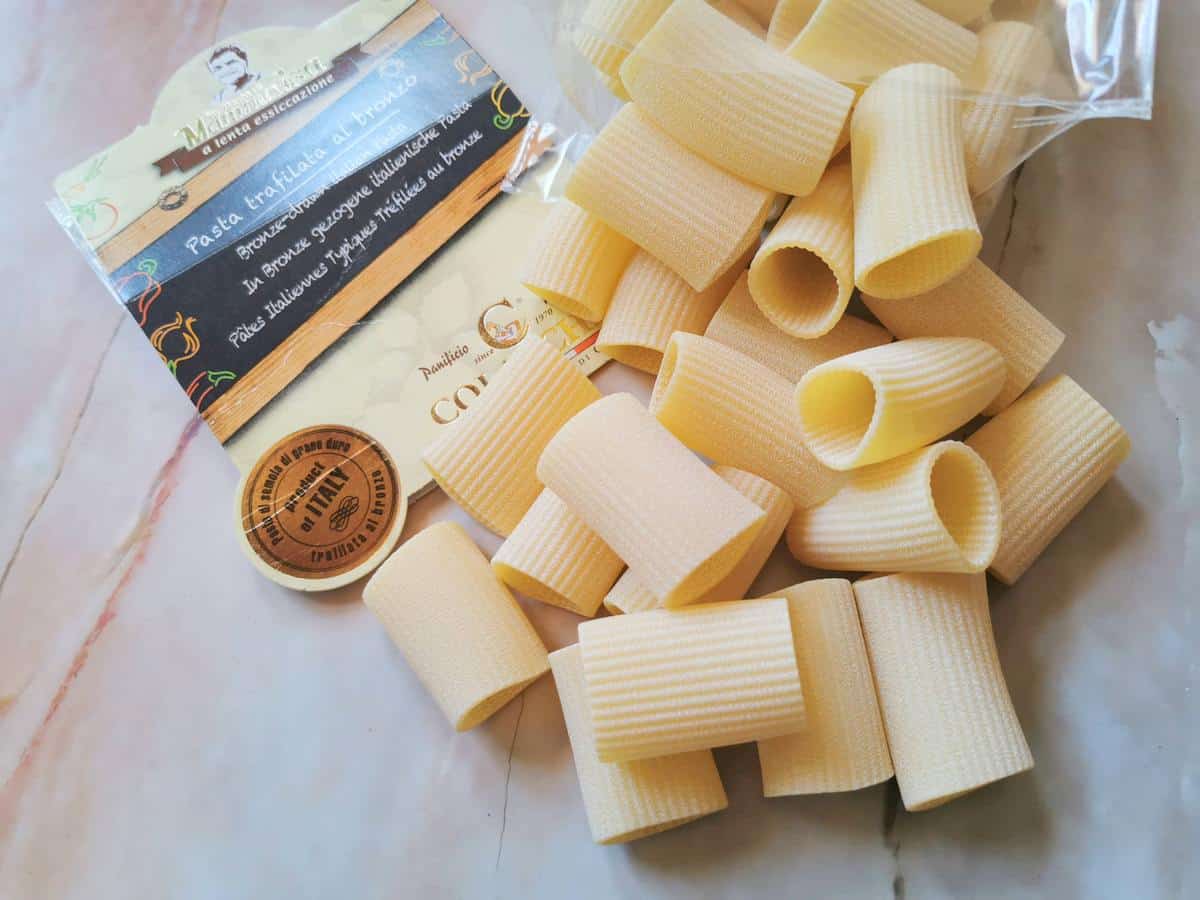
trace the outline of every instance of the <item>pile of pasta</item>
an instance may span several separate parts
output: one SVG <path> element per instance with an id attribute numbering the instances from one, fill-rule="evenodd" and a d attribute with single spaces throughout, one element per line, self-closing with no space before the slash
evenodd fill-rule
<path id="1" fill-rule="evenodd" d="M 363 596 L 456 729 L 476 726 L 552 669 L 594 839 L 607 844 L 639 838 L 721 810 L 728 804 L 711 748 L 756 741 L 765 797 L 851 791 L 896 778 L 905 808 L 924 811 L 1034 765 L 1005 683 L 990 623 L 986 573 L 1012 585 L 1114 474 L 1131 447 L 1122 426 L 1072 379 L 1061 375 L 1033 386 L 1065 335 L 976 258 L 982 242 L 971 199 L 1012 150 L 1010 111 L 980 98 L 1044 76 L 1051 57 L 1044 36 L 1018 21 L 963 27 L 987 11 L 987 0 L 798 0 L 711 5 L 701 0 L 592 0 L 579 48 L 627 102 L 582 157 L 527 262 L 524 283 L 561 309 L 602 324 L 600 347 L 621 362 L 657 374 L 648 407 L 628 393 L 603 396 L 575 365 L 539 337 L 527 336 L 476 403 L 428 448 L 423 459 L 446 494 L 505 541 L 490 561 L 458 524 L 437 523 L 408 540 L 371 579 Z M 582 615 L 577 643 L 549 654 L 511 592 Z M 781 539 L 798 561 L 830 575 L 750 598 L 752 584 Z M 876 322 L 845 314 L 856 288 Z M 764 238 L 769 212 L 783 194 L 787 206 Z M 982 415 L 988 420 L 962 441 L 951 437 Z"/>

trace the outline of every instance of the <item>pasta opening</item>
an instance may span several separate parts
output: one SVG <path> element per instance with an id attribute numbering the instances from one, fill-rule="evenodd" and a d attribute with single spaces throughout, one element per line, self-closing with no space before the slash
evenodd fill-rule
<path id="1" fill-rule="evenodd" d="M 455 729 L 460 732 L 469 730 L 484 721 L 512 700 L 541 675 L 515 683 L 485 697 L 478 703 L 467 710 L 455 724 Z"/>
<path id="2" fill-rule="evenodd" d="M 536 296 L 557 307 L 559 311 L 587 322 L 595 323 L 603 319 L 604 311 L 595 309 L 563 293 L 546 288 L 539 287 L 529 282 L 521 283 Z"/>
<path id="3" fill-rule="evenodd" d="M 934 289 L 961 272 L 978 255 L 982 238 L 977 230 L 955 232 L 936 238 L 881 262 L 863 273 L 859 286 L 865 293 L 885 299 L 901 299 L 915 296 Z"/>
<path id="4" fill-rule="evenodd" d="M 834 368 L 826 371 L 812 370 L 802 380 L 798 389 L 798 402 L 803 437 L 808 449 L 824 463 L 832 468 L 844 470 L 853 466 L 870 433 L 875 418 L 877 399 L 874 383 L 867 375 L 855 370 Z"/>
<path id="5" fill-rule="evenodd" d="M 818 337 L 829 331 L 840 317 L 844 307 L 840 302 L 842 291 L 837 277 L 827 262 L 818 254 L 804 247 L 781 247 L 758 262 L 756 276 L 753 280 L 757 292 L 752 291 L 765 316 L 782 330 L 794 336 L 808 338 Z"/>
<path id="6" fill-rule="evenodd" d="M 663 353 L 654 348 L 632 344 L 598 344 L 596 349 L 623 364 L 653 375 L 657 373 L 663 360 Z"/>
<path id="7" fill-rule="evenodd" d="M 493 561 L 493 566 L 499 578 L 507 585 L 521 594 L 530 598 L 549 605 L 561 607 L 583 615 L 578 607 L 562 594 L 552 588 L 544 582 L 506 563 Z"/>
<path id="8" fill-rule="evenodd" d="M 966 446 L 950 444 L 934 461 L 930 475 L 930 492 L 937 516 L 974 572 L 983 571 L 992 561 L 998 548 L 1000 536 L 998 491 L 990 472 L 981 458 Z"/>
<path id="9" fill-rule="evenodd" d="M 674 340 L 669 341 L 665 350 L 660 356 L 656 380 L 652 388 L 652 392 L 648 407 L 651 413 L 657 416 L 658 412 L 664 401 L 677 367 L 679 351 L 677 342 Z"/>
<path id="10" fill-rule="evenodd" d="M 745 528 L 730 540 L 706 561 L 681 581 L 672 593 L 661 598 L 663 607 L 674 608 L 701 601 L 705 594 L 723 580 L 745 555 L 765 523 L 766 514 L 760 510 L 760 514 Z"/>

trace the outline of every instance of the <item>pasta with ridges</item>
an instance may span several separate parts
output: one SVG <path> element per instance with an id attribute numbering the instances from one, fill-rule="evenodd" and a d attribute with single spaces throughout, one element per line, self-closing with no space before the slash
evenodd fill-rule
<path id="1" fill-rule="evenodd" d="M 623 88 L 620 82 L 619 71 L 631 48 L 639 42 L 670 5 L 671 0 L 590 0 L 572 34 L 573 43 L 584 58 L 595 67 L 617 96 L 622 96 Z"/>

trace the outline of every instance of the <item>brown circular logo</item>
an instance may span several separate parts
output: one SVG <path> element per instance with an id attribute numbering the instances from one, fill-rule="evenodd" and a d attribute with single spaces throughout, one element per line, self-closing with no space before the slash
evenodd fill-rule
<path id="1" fill-rule="evenodd" d="M 246 478 L 239 504 L 243 530 L 250 547 L 268 566 L 290 576 L 303 579 L 327 579 L 349 572 L 369 560 L 393 534 L 398 516 L 404 516 L 405 499 L 392 460 L 383 448 L 368 435 L 346 426 L 322 425 L 300 430 L 279 441 L 262 456 Z"/>

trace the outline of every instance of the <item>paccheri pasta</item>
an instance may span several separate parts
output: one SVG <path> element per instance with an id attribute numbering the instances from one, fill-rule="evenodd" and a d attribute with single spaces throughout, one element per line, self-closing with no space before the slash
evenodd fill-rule
<path id="1" fill-rule="evenodd" d="M 786 533 L 789 549 L 799 562 L 818 568 L 840 571 L 980 572 L 988 568 L 996 554 L 1001 534 L 1000 500 L 996 483 L 983 459 L 963 443 L 946 441 L 901 457 L 853 471 L 845 487 L 823 505 L 796 511 Z"/>
<path id="2" fill-rule="evenodd" d="M 794 646 L 787 602 L 783 598 L 700 605 L 679 610 L 664 609 L 592 620 L 580 624 L 578 636 L 598 757 L 605 762 L 631 761 L 767 738 L 800 730 L 805 725 L 805 706 Z"/>
<path id="3" fill-rule="evenodd" d="M 584 616 L 594 616 L 608 590 L 625 568 L 621 558 L 549 489 L 543 491 L 492 559 L 492 565 L 500 579 L 517 591 L 540 601 L 565 608 Z"/>
<path id="4" fill-rule="evenodd" d="M 604 221 L 674 270 L 696 291 L 705 290 L 757 241 L 775 196 L 773 191 L 750 183 L 697 156 L 653 123 L 635 103 L 626 104 L 597 136 L 575 168 L 566 187 L 566 197 Z"/>
<path id="5" fill-rule="evenodd" d="M 697 603 L 717 602 L 743 599 L 747 591 L 777 545 L 794 510 L 794 503 L 782 489 L 755 475 L 727 466 L 715 466 L 712 470 L 767 514 L 764 525 L 744 555 L 721 581 L 698 599 Z M 618 579 L 603 601 L 606 608 L 612 613 L 630 613 L 646 611 L 660 606 L 659 600 L 632 572 L 627 572 Z"/>
<path id="6" fill-rule="evenodd" d="M 794 384 L 810 369 L 825 362 L 856 351 L 888 343 L 892 337 L 884 328 L 851 315 L 844 315 L 830 331 L 818 338 L 804 339 L 787 334 L 770 323 L 751 297 L 748 284 L 749 272 L 742 272 L 704 331 L 704 336 L 734 349 L 775 371 Z"/>
<path id="7" fill-rule="evenodd" d="M 668 341 L 675 332 L 701 334 L 709 324 L 731 285 L 744 272 L 752 254 L 752 249 L 736 262 L 730 269 L 703 291 L 695 291 L 667 266 L 645 251 L 638 251 L 629 263 L 619 281 L 597 340 L 597 349 L 628 366 L 653 374 L 658 372 Z"/>
<path id="8" fill-rule="evenodd" d="M 785 49 L 805 27 L 820 4 L 822 0 L 779 0 L 772 14 L 768 28 L 767 39 L 770 45 L 779 49 Z"/>
<path id="9" fill-rule="evenodd" d="M 463 731 L 475 727 L 506 704 L 549 668 L 545 646 L 512 596 L 498 580 L 484 556 L 459 524 L 443 522 L 431 526 L 405 542 L 372 577 L 363 591 L 363 602 L 375 613 L 406 660 L 456 730 Z"/>
<path id="10" fill-rule="evenodd" d="M 645 837 L 722 810 L 729 804 L 711 751 L 706 749 L 630 762 L 606 763 L 599 759 L 587 700 L 581 654 L 578 643 L 551 653 L 549 659 L 563 712 L 587 817 L 594 841 L 600 844 L 618 844 Z"/>
<path id="11" fill-rule="evenodd" d="M 654 594 L 668 607 L 694 602 L 729 573 L 746 552 L 765 523 L 766 514 L 702 463 L 628 393 L 607 396 L 568 422 L 545 448 L 536 473 L 568 507 L 620 556 Z"/>
<path id="12" fill-rule="evenodd" d="M 776 593 L 788 600 L 801 683 L 805 686 L 806 724 L 804 731 L 757 742 L 764 796 L 771 797 L 857 790 L 891 778 L 893 769 L 853 593 L 849 580 L 825 579 L 798 584 Z"/>
<path id="13" fill-rule="evenodd" d="M 828 168 L 815 190 L 808 196 L 794 198 L 755 255 L 749 270 L 749 287 L 751 295 L 767 319 L 780 330 L 795 337 L 817 338 L 831 331 L 842 317 L 854 288 L 854 221 L 851 172 L 849 164 L 838 164 Z"/>
<path id="14" fill-rule="evenodd" d="M 988 343 L 972 338 L 912 338 L 861 351 L 827 362 L 808 371 L 798 383 L 795 393 L 801 436 L 810 452 L 825 465 L 838 470 L 852 469 L 891 459 L 921 447 L 967 423 L 993 400 L 1004 385 L 1006 370 L 1003 357 Z"/>
<path id="15" fill-rule="evenodd" d="M 623 96 L 619 73 L 621 65 L 628 55 L 630 47 L 637 44 L 671 4 L 671 0 L 589 0 L 578 23 L 572 31 L 572 41 L 582 56 L 597 69 L 603 79 L 618 96 Z"/>
<path id="16" fill-rule="evenodd" d="M 987 341 L 1003 356 L 1007 370 L 1005 382 L 999 393 L 982 411 L 985 415 L 994 416 L 1018 398 L 1045 367 L 1064 341 L 1064 334 L 980 261 L 974 260 L 964 272 L 934 290 L 912 298 L 891 301 L 863 295 L 864 304 L 897 338 L 940 337 L 965 337 Z"/>
<path id="17" fill-rule="evenodd" d="M 989 465 L 998 486 L 1003 519 L 1001 541 L 990 571 L 1007 585 L 1017 581 L 1053 540 L 1111 478 L 1132 449 L 1128 435 L 1110 413 L 1068 376 L 1059 376 L 1027 393 L 968 438 L 967 444 Z"/>
<path id="18" fill-rule="evenodd" d="M 620 78 L 640 111 L 692 152 L 748 182 L 790 195 L 805 196 L 815 188 L 832 155 L 855 97 L 852 90 L 772 49 L 701 0 L 676 0 L 623 63 Z"/>
<path id="19" fill-rule="evenodd" d="M 678 333 L 672 337 L 652 395 L 650 408 L 660 421 L 687 446 L 721 464 L 733 466 L 757 474 L 786 490 L 798 507 L 815 506 L 833 495 L 844 478 L 819 462 L 803 447 L 793 406 L 793 387 L 786 379 L 761 364 L 731 348 L 710 339 Z"/>
<path id="20" fill-rule="evenodd" d="M 542 488 L 536 474 L 537 462 L 546 445 L 566 420 L 601 396 L 598 390 L 575 365 L 542 339 L 529 335 L 524 339 L 469 410 L 452 423 L 421 455 L 424 463 L 443 490 L 486 528 L 507 537 L 536 499 Z"/>
<path id="21" fill-rule="evenodd" d="M 990 10 L 993 0 L 919 0 L 923 5 L 956 23 L 967 24 L 977 21 Z"/>
<path id="22" fill-rule="evenodd" d="M 593 216 L 566 200 L 560 200 L 548 215 L 536 237 L 522 277 L 522 283 L 535 294 L 568 314 L 589 321 L 600 321 L 607 311 L 618 281 L 637 246 Z"/>
<path id="23" fill-rule="evenodd" d="M 1004 681 L 992 632 L 985 575 L 902 574 L 858 580 L 854 589 L 900 793 L 907 810 L 927 810 L 990 783 L 1030 769 L 1034 762 Z"/>

